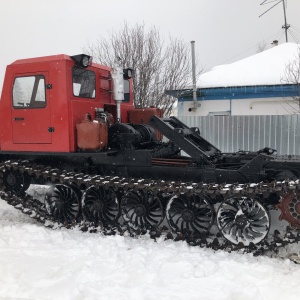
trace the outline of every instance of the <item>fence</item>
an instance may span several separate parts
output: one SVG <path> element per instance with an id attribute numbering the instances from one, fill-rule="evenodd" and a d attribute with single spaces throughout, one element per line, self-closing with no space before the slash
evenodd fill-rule
<path id="1" fill-rule="evenodd" d="M 202 136 L 218 148 L 223 152 L 235 152 L 239 150 L 245 150 L 256 151 L 265 147 L 269 147 L 277 150 L 277 154 L 300 155 L 300 115 L 261 115 L 259 116 L 191 116 L 181 116 L 180 120 L 191 127 L 199 127 Z"/>

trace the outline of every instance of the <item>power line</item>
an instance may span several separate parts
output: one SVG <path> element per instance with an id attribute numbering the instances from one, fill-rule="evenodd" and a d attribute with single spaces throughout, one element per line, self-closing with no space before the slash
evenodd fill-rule
<path id="1" fill-rule="evenodd" d="M 291 28 L 290 31 L 294 33 L 294 35 L 300 36 L 300 34 L 299 30 L 294 29 L 296 28 Z"/>
<path id="2" fill-rule="evenodd" d="M 258 17 L 260 17 L 267 13 L 269 11 L 280 3 L 282 0 L 280 0 L 280 1 L 267 10 L 262 14 Z M 262 5 L 264 2 L 261 4 Z M 277 1 L 279 0 L 275 0 Z M 266 4 L 268 4 L 267 2 Z"/>
<path id="3" fill-rule="evenodd" d="M 273 2 L 278 1 L 278 2 L 268 9 L 263 13 L 258 17 L 260 17 L 267 13 L 269 11 L 280 3 L 282 2 L 283 3 L 284 19 L 284 25 L 281 27 L 286 30 L 285 31 L 286 42 L 288 42 L 288 37 L 287 30 L 291 27 L 289 26 L 291 25 L 287 24 L 286 13 L 286 9 L 285 0 L 276 0 L 269 2 L 266 3 L 267 0 L 265 0 L 259 5 L 265 5 Z"/>
<path id="4" fill-rule="evenodd" d="M 292 34 L 294 33 L 290 33 L 290 34 L 293 38 L 296 43 L 299 44 L 299 40 Z"/>
<path id="5" fill-rule="evenodd" d="M 270 10 L 275 6 L 282 2 L 283 2 L 284 8 L 284 12 L 285 10 L 285 0 L 275 0 L 267 2 L 269 0 L 265 0 L 259 5 L 264 5 L 269 4 L 273 2 L 277 2 L 276 4 L 259 16 L 260 17 L 264 14 Z M 255 45 L 227 59 L 220 64 L 222 64 L 226 63 L 237 57 L 238 57 L 247 52 L 253 49 L 253 48 L 257 47 L 257 44 L 255 44 Z M 275 39 L 280 40 L 282 37 L 284 33 L 285 32 L 281 30 L 273 34 L 265 39 L 263 40 L 266 41 L 273 39 L 274 40 Z M 290 25 L 286 24 L 286 19 L 285 22 L 286 26 L 284 25 L 283 24 L 282 28 L 285 28 L 286 36 L 286 43 L 287 41 L 287 29 L 291 28 L 290 27 Z M 295 31 L 292 36 L 295 41 L 298 42 Z M 300 30 L 296 28 L 296 29 L 300 31 Z"/>
<path id="6" fill-rule="evenodd" d="M 245 53 L 255 48 L 256 46 L 257 48 L 257 44 L 254 45 L 247 49 L 233 56 L 228 59 L 227 59 L 220 64 L 223 64 L 235 58 L 240 56 Z M 265 39 L 264 40 L 264 41 L 273 40 L 277 38 L 279 41 L 280 39 L 284 33 L 283 34 L 282 30 L 280 30 L 278 31 L 274 34 L 273 34 Z"/>
<path id="7" fill-rule="evenodd" d="M 296 37 L 300 34 L 296 32 L 295 32 L 292 30 L 290 30 L 290 34 L 297 43 L 299 43 L 300 38 Z"/>
<path id="8" fill-rule="evenodd" d="M 265 3 L 267 0 L 263 1 L 260 5 L 264 5 L 274 2 L 278 1 L 280 0 L 275 0 Z"/>
<path id="9" fill-rule="evenodd" d="M 284 32 L 282 30 L 281 33 L 279 37 L 278 38 L 278 42 L 284 34 Z"/>
<path id="10" fill-rule="evenodd" d="M 295 26 L 292 26 L 291 28 L 296 31 L 299 32 L 300 35 L 300 29 Z"/>

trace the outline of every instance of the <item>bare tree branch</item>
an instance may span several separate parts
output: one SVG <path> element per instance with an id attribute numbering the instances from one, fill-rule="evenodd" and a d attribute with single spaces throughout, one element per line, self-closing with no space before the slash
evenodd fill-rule
<path id="1" fill-rule="evenodd" d="M 146 31 L 145 25 L 137 24 L 131 28 L 125 21 L 121 30 L 110 33 L 108 38 L 101 37 L 95 43 L 87 44 L 84 51 L 93 56 L 95 61 L 101 64 L 112 66 L 116 56 L 121 57 L 124 68 L 129 67 L 134 69 L 133 77 L 134 87 L 134 103 L 136 107 L 144 107 L 155 106 L 163 109 L 165 115 L 171 114 L 177 98 L 164 94 L 165 90 L 182 89 L 192 85 L 191 62 L 191 57 L 190 48 L 181 39 L 169 37 L 167 45 L 161 37 L 159 31 L 155 26 Z M 197 76 L 203 71 L 199 70 Z"/>
<path id="2" fill-rule="evenodd" d="M 290 112 L 295 114 L 299 114 L 300 112 L 300 47 L 298 47 L 298 51 L 296 55 L 295 54 L 295 59 L 287 64 L 286 67 L 284 76 L 282 80 L 283 83 L 293 85 L 295 95 L 288 99 L 285 99 L 285 102 L 289 108 Z"/>
<path id="3" fill-rule="evenodd" d="M 258 43 L 256 52 L 259 53 L 265 51 L 267 49 L 267 45 L 265 40 L 262 40 L 262 41 Z"/>

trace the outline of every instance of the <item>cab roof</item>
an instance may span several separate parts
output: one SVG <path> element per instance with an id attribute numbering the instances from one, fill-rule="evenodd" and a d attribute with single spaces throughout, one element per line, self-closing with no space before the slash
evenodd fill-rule
<path id="1" fill-rule="evenodd" d="M 31 58 L 21 59 L 15 61 L 11 64 L 24 64 L 28 63 L 45 62 L 61 60 L 71 60 L 70 56 L 64 54 L 60 54 L 58 55 L 47 56 Z"/>
<path id="2" fill-rule="evenodd" d="M 73 61 L 69 55 L 63 54 L 59 54 L 57 55 L 45 56 L 32 58 L 20 59 L 15 61 L 10 65 L 25 64 L 40 63 L 44 62 L 63 61 L 61 60 Z M 93 62 L 92 65 L 94 67 L 103 69 L 109 71 L 111 68 L 107 66 L 101 65 Z"/>

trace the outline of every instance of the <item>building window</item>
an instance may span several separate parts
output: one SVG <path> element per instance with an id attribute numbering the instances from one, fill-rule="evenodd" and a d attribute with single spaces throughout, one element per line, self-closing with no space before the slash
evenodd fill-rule
<path id="1" fill-rule="evenodd" d="M 46 107 L 45 83 L 45 77 L 42 75 L 34 75 L 36 76 L 31 76 L 17 77 L 14 82 L 13 89 L 13 108 L 42 108 Z"/>
<path id="2" fill-rule="evenodd" d="M 74 96 L 84 98 L 95 98 L 95 73 L 92 71 L 84 69 L 74 66 L 73 69 L 72 73 L 73 81 L 73 92 Z"/>

